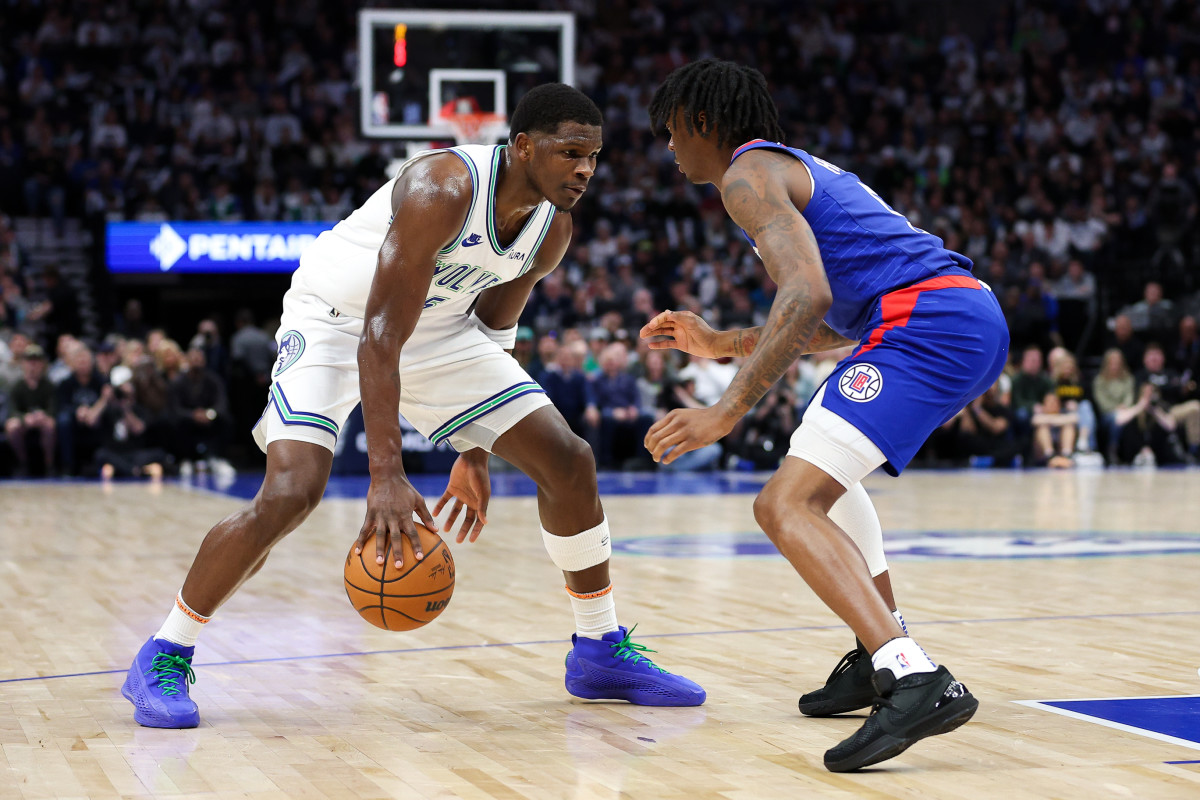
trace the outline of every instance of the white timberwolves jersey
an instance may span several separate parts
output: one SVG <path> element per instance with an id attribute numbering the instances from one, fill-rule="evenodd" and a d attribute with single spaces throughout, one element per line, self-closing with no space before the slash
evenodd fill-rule
<path id="1" fill-rule="evenodd" d="M 467 145 L 444 150 L 422 151 L 407 161 L 394 179 L 388 181 L 359 208 L 329 231 L 323 232 L 303 254 L 293 278 L 293 287 L 314 294 L 345 315 L 362 318 L 381 247 L 392 219 L 391 198 L 395 181 L 416 162 L 438 154 L 452 154 L 462 160 L 472 175 L 473 198 L 466 220 L 457 237 L 438 254 L 423 311 L 414 332 L 402 350 L 401 363 L 416 366 L 434 365 L 471 356 L 462 347 L 474 348 L 475 336 L 452 343 L 449 339 L 474 328 L 468 316 L 477 292 L 514 279 L 527 272 L 553 221 L 556 209 L 546 200 L 535 209 L 522 230 L 507 248 L 501 246 L 494 228 L 495 181 L 505 146 Z M 477 344 L 488 346 L 485 336 Z"/>

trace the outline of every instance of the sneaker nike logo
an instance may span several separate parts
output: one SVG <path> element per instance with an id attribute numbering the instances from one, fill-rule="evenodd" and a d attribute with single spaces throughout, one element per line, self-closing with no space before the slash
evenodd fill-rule
<path id="1" fill-rule="evenodd" d="M 482 243 L 482 238 L 480 234 L 474 233 L 462 241 L 461 244 L 464 247 L 471 247 Z"/>

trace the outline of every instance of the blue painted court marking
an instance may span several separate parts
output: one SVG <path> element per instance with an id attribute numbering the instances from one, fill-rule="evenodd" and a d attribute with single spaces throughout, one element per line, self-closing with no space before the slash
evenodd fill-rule
<path id="1" fill-rule="evenodd" d="M 1181 761 L 1167 761 L 1163 763 L 1173 765 L 1181 765 L 1200 764 L 1200 760 L 1185 760 Z"/>
<path id="2" fill-rule="evenodd" d="M 318 660 L 335 658 L 477 649 L 534 646 L 566 643 L 567 639 L 557 639 L 422 647 L 383 650 L 312 654 L 219 662 L 195 663 L 195 667 L 230 666 L 291 661 Z M 1100 614 L 1068 615 L 919 621 L 907 620 L 910 624 L 920 625 L 1009 624 L 1021 622 L 1036 622 L 1057 621 L 1200 616 L 1199 611 L 1139 612 Z M 639 635 L 639 639 L 671 638 L 772 633 L 788 633 L 827 630 L 841 630 L 845 626 L 840 624 L 667 633 Z M 1 684 L 126 673 L 128 668 L 75 673 L 0 679 Z M 1030 703 L 1036 701 L 1016 701 Z"/>
<path id="3" fill-rule="evenodd" d="M 1175 533 L 1090 531 L 1064 533 L 1055 531 L 1015 531 L 947 530 L 943 531 L 889 531 L 885 533 L 885 553 L 894 560 L 963 559 L 1030 559 L 1179 554 L 1200 554 L 1200 535 Z M 630 555 L 675 558 L 781 558 L 773 544 L 760 532 L 715 533 L 613 538 L 612 545 L 614 552 Z"/>
<path id="4" fill-rule="evenodd" d="M 1200 695 L 1176 696 L 1132 697 L 1033 701 L 1013 701 L 1018 704 L 1163 741 L 1200 751 Z"/>
<path id="5" fill-rule="evenodd" d="M 771 473 L 724 472 L 698 473 L 649 472 L 600 472 L 598 478 L 600 496 L 632 495 L 683 495 L 750 494 L 759 492 Z M 188 481 L 177 481 L 182 488 L 207 490 L 242 499 L 252 499 L 262 482 L 262 474 L 244 473 L 229 482 L 217 481 L 210 475 L 199 475 Z M 492 497 L 533 497 L 537 494 L 536 484 L 522 473 L 493 471 L 492 476 Z M 339 499 L 364 499 L 369 485 L 369 476 L 336 476 L 331 476 L 324 497 Z M 440 497 L 446 486 L 447 474 L 417 474 L 408 476 L 414 487 L 426 497 Z"/>

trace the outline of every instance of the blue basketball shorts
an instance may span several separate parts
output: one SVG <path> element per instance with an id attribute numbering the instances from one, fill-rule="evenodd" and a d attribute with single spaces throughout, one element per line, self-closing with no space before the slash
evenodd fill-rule
<path id="1" fill-rule="evenodd" d="M 955 271 L 900 288 L 882 296 L 876 303 L 868 332 L 854 352 L 836 366 L 818 396 L 822 407 L 841 418 L 867 437 L 886 456 L 885 471 L 897 476 L 919 450 L 930 434 L 991 386 L 1001 374 L 1008 356 L 1009 332 L 998 301 L 991 290 L 965 271 Z"/>

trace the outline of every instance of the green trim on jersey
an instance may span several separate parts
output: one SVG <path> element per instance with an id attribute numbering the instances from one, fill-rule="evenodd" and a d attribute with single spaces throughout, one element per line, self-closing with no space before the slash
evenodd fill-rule
<path id="1" fill-rule="evenodd" d="M 461 229 L 454 239 L 440 251 L 439 255 L 447 254 L 459 246 L 460 242 L 470 225 L 478 197 L 479 183 L 479 177 L 473 159 L 460 152 L 457 148 L 449 148 L 448 151 L 453 153 L 465 163 L 471 175 L 472 187 L 472 197 L 471 204 Z"/>
<path id="2" fill-rule="evenodd" d="M 547 218 L 546 222 L 537 240 L 531 249 L 520 272 L 517 277 L 524 275 L 534 263 L 535 258 L 555 219 L 555 214 L 552 210 Z"/>
<path id="3" fill-rule="evenodd" d="M 493 157 L 487 203 L 487 219 L 486 226 L 491 247 L 496 255 L 505 256 L 522 238 L 541 209 L 542 203 L 537 207 L 527 220 L 525 224 L 508 248 L 501 247 L 494 227 L 495 216 L 494 205 L 497 178 L 501 154 L 508 145 L 498 145 L 495 150 Z"/>

